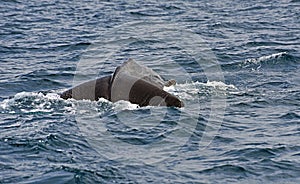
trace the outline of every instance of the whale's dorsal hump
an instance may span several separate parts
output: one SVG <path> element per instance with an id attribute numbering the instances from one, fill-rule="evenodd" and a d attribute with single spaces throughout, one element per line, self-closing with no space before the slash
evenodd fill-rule
<path id="1" fill-rule="evenodd" d="M 163 80 L 161 76 L 150 68 L 147 67 L 139 64 L 133 59 L 130 58 L 120 66 L 116 68 L 116 69 L 113 75 L 111 83 L 113 83 L 119 76 L 126 77 L 126 76 L 136 78 L 137 80 L 141 79 L 154 85 L 160 88 L 162 90 L 165 84 L 167 82 Z"/>

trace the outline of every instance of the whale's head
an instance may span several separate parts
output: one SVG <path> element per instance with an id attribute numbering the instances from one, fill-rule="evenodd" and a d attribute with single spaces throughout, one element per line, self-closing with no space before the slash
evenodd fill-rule
<path id="1" fill-rule="evenodd" d="M 184 107 L 184 103 L 177 97 L 171 94 L 169 94 L 165 99 L 166 106 L 170 106 L 177 107 L 179 108 Z"/>

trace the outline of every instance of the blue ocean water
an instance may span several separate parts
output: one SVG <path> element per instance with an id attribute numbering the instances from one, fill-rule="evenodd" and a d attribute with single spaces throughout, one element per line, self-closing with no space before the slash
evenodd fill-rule
<path id="1" fill-rule="evenodd" d="M 18 0 L 1 0 L 0 8 L 0 183 L 300 183 L 300 78 L 299 74 L 300 54 L 300 0 L 267 1 L 263 0 L 251 1 L 222 0 L 210 1 L 134 1 L 110 1 L 90 0 L 73 2 L 56 0 L 23 2 Z M 133 104 L 122 102 L 113 103 L 103 100 L 96 102 L 85 100 L 78 101 L 61 99 L 57 94 L 81 82 L 110 74 L 128 58 L 132 58 L 156 71 L 166 79 L 175 78 L 179 84 L 166 90 L 179 96 L 187 104 L 183 109 L 156 107 L 140 108 Z"/>

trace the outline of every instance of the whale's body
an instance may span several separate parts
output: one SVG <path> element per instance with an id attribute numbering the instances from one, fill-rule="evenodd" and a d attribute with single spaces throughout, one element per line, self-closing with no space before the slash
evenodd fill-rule
<path id="1" fill-rule="evenodd" d="M 100 78 L 83 83 L 73 88 L 66 91 L 61 94 L 60 95 L 61 98 L 66 99 L 72 98 L 78 100 L 86 99 L 91 100 L 96 100 L 96 101 L 102 98 L 109 100 L 110 100 L 110 88 L 109 90 L 110 84 L 111 76 L 107 76 Z"/>
<path id="2" fill-rule="evenodd" d="M 171 85 L 175 83 L 173 80 L 166 82 L 155 72 L 151 69 L 137 64 L 134 60 L 130 59 L 122 65 L 116 68 L 115 72 L 111 75 L 100 78 L 83 83 L 75 87 L 64 92 L 60 96 L 64 99 L 73 98 L 79 100 L 85 99 L 94 100 L 98 100 L 101 98 L 114 102 L 121 100 L 129 101 L 140 106 L 146 106 L 150 105 L 155 106 L 165 106 L 184 107 L 183 102 L 181 101 L 175 96 L 163 90 L 163 87 L 167 85 Z"/>

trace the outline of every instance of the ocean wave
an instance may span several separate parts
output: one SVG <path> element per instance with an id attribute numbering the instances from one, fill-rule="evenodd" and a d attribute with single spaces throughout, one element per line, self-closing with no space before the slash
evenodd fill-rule
<path id="1" fill-rule="evenodd" d="M 63 110 L 69 111 L 68 107 L 71 105 L 67 103 L 68 101 L 63 102 L 59 95 L 55 93 L 50 93 L 44 94 L 40 92 L 21 92 L 16 94 L 13 98 L 3 100 L 0 104 L 0 113 L 26 113 L 24 114 L 31 113 L 51 113 L 57 110 L 61 106 L 65 107 Z"/>
<path id="2" fill-rule="evenodd" d="M 300 61 L 300 59 L 297 57 L 292 55 L 287 52 L 280 52 L 274 54 L 263 56 L 256 58 L 247 59 L 240 64 L 239 66 L 243 68 L 251 68 L 252 70 L 269 69 L 285 70 L 296 69 L 299 67 L 298 65 Z"/>
<path id="3" fill-rule="evenodd" d="M 176 84 L 175 86 L 165 87 L 164 86 L 164 90 L 172 92 L 173 91 L 177 89 L 189 91 L 191 91 L 191 89 L 193 94 L 194 92 L 196 95 L 196 92 L 192 90 L 198 89 L 197 91 L 201 90 L 201 87 L 209 87 L 220 90 L 237 89 L 234 85 L 230 84 L 227 84 L 221 81 L 212 81 L 202 82 L 196 81 L 194 82 L 188 83 Z"/>
<path id="4" fill-rule="evenodd" d="M 21 92 L 8 99 L 4 99 L 4 100 L 0 102 L 0 113 L 18 113 L 16 112 L 24 113 L 50 113 L 56 110 L 56 106 L 60 107 L 63 106 L 63 110 L 69 113 L 74 113 L 75 105 L 82 104 L 80 105 L 88 104 L 96 106 L 103 106 L 103 104 L 107 104 L 109 106 L 114 110 L 118 111 L 127 110 L 134 110 L 140 108 L 137 104 L 133 104 L 129 102 L 125 101 L 120 101 L 113 103 L 105 99 L 101 98 L 97 102 L 88 100 L 78 100 L 71 99 L 65 100 L 61 99 L 58 93 L 64 90 L 62 89 L 49 92 Z M 208 81 L 204 83 L 197 81 L 196 82 L 177 84 L 174 86 L 166 87 L 163 89 L 172 94 L 179 96 L 182 100 L 193 101 L 197 99 L 199 94 L 205 93 L 207 96 L 212 95 L 219 92 L 223 93 L 232 90 L 238 90 L 235 86 L 231 84 L 226 84 L 220 81 Z M 141 107 L 148 109 L 154 107 Z"/>
<path id="5" fill-rule="evenodd" d="M 279 52 L 281 53 L 277 53 L 265 56 L 262 56 L 258 58 L 247 59 L 245 62 L 246 63 L 251 63 L 258 64 L 262 62 L 269 61 L 267 60 L 279 59 L 283 57 L 288 55 L 288 53 L 286 52 Z"/>
<path id="6" fill-rule="evenodd" d="M 195 82 L 176 84 L 175 86 L 165 87 L 164 86 L 164 90 L 165 90 L 180 97 L 181 99 L 190 101 L 195 100 L 197 99 L 199 95 L 204 97 L 205 96 L 211 96 L 219 93 L 220 94 L 225 95 L 229 92 L 238 90 L 236 89 L 238 88 L 231 84 L 227 84 L 221 81 L 211 81 L 203 82 L 195 81 Z"/>
<path id="7" fill-rule="evenodd" d="M 293 120 L 293 119 L 297 120 L 298 119 L 299 121 L 300 117 L 299 113 L 295 112 L 288 112 L 283 114 L 279 117 L 279 118 L 287 120 Z"/>
<path id="8" fill-rule="evenodd" d="M 300 58 L 287 52 L 280 52 L 272 54 L 268 55 L 264 55 L 256 58 L 251 58 L 236 62 L 223 63 L 221 66 L 224 72 L 225 71 L 234 71 L 234 72 L 243 70 L 244 69 L 249 69 L 252 71 L 256 71 L 262 69 L 267 69 L 288 70 L 295 69 L 299 68 Z"/>
<path id="9" fill-rule="evenodd" d="M 211 174 L 222 173 L 226 175 L 232 175 L 232 177 L 234 177 L 233 174 L 235 175 L 239 175 L 239 177 L 244 176 L 248 175 L 246 174 L 250 174 L 252 173 L 245 168 L 245 167 L 237 165 L 229 164 L 226 164 L 222 165 L 216 166 L 200 171 L 200 173 L 204 174 Z"/>
<path id="10" fill-rule="evenodd" d="M 207 83 L 204 83 L 204 86 L 212 87 L 216 89 L 223 90 L 233 89 L 237 89 L 234 85 L 230 84 L 225 84 L 224 82 L 218 81 L 207 81 Z"/>

